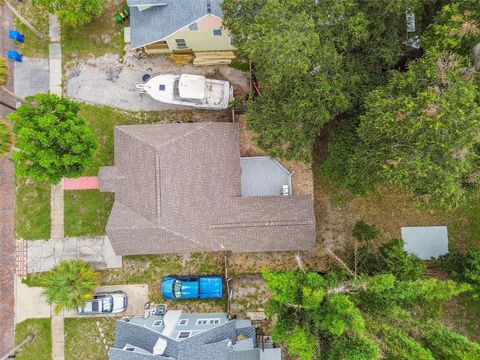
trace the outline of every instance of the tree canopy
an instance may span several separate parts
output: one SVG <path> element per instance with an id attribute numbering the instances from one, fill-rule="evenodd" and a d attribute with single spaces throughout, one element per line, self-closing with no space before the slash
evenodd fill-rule
<path id="1" fill-rule="evenodd" d="M 103 8 L 103 0 L 34 0 L 34 3 L 43 7 L 51 13 L 57 15 L 62 23 L 71 27 L 77 27 L 89 23 L 96 16 L 100 14 Z"/>
<path id="2" fill-rule="evenodd" d="M 263 275 L 272 294 L 266 308 L 267 314 L 276 316 L 276 324 L 271 337 L 276 342 L 286 345 L 289 353 L 303 360 L 318 359 L 379 359 L 381 354 L 386 359 L 473 359 L 480 356 L 480 345 L 470 341 L 441 324 L 437 319 L 440 306 L 443 302 L 469 289 L 468 285 L 459 285 L 452 281 L 443 281 L 430 278 L 423 278 L 405 281 L 399 280 L 392 274 L 382 274 L 370 276 L 361 276 L 356 279 L 348 279 L 341 275 L 331 272 L 323 276 L 313 272 L 276 272 L 264 271 Z"/>
<path id="3" fill-rule="evenodd" d="M 408 64 L 408 70 L 404 72 L 391 70 L 388 83 L 373 90 L 367 95 L 361 115 L 355 119 L 349 118 L 349 123 L 337 130 L 329 147 L 329 156 L 323 167 L 324 173 L 333 180 L 341 182 L 357 193 L 362 193 L 380 183 L 399 186 L 408 189 L 424 206 L 450 208 L 455 207 L 464 201 L 467 189 L 479 179 L 478 166 L 478 135 L 480 131 L 480 104 L 478 74 L 473 64 L 471 44 L 480 41 L 479 15 L 478 6 L 475 13 L 467 8 L 471 2 L 480 5 L 477 1 L 465 1 L 462 6 L 456 5 L 444 7 L 437 20 L 428 30 L 424 38 L 426 48 L 424 57 Z"/>
<path id="4" fill-rule="evenodd" d="M 370 1 L 349 0 L 332 2 L 301 0 L 273 1 L 267 0 L 247 0 L 240 2 L 233 0 L 226 0 L 222 3 L 225 24 L 232 34 L 235 45 L 241 53 L 254 63 L 257 77 L 260 82 L 261 96 L 247 106 L 247 127 L 257 133 L 256 142 L 273 156 L 310 161 L 312 146 L 323 125 L 333 117 L 361 103 L 365 92 L 384 81 L 384 70 L 394 65 L 403 53 L 402 46 L 406 34 L 405 9 L 419 9 L 424 2 L 420 0 L 393 2 L 388 0 Z"/>
<path id="5" fill-rule="evenodd" d="M 12 157 L 15 164 L 16 171 L 18 175 L 39 180 L 47 180 L 53 184 L 57 184 L 63 177 L 79 177 L 91 162 L 97 147 L 97 142 L 91 130 L 86 124 L 85 120 L 78 115 L 79 105 L 73 101 L 53 95 L 38 94 L 33 99 L 34 104 L 24 104 L 16 111 L 10 114 L 9 118 L 13 123 L 16 136 L 16 146 L 21 150 L 14 153 Z"/>

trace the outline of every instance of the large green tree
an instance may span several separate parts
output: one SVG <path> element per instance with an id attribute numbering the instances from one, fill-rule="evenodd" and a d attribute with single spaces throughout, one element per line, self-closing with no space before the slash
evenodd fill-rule
<path id="1" fill-rule="evenodd" d="M 93 18 L 101 13 L 103 8 L 104 0 L 33 0 L 34 4 L 38 4 L 46 9 L 51 13 L 57 15 L 62 23 L 71 27 L 77 27 L 89 23 Z"/>
<path id="2" fill-rule="evenodd" d="M 39 180 L 47 180 L 53 184 L 57 184 L 63 177 L 77 177 L 81 175 L 87 165 L 91 163 L 97 147 L 97 141 L 83 118 L 78 115 L 79 105 L 73 101 L 53 95 L 38 94 L 33 99 L 33 104 L 24 104 L 16 111 L 10 114 L 9 118 L 13 123 L 16 136 L 16 146 L 21 150 L 13 154 L 16 171 L 18 175 Z"/>
<path id="3" fill-rule="evenodd" d="M 391 71 L 388 83 L 370 92 L 366 98 L 362 114 L 359 118 L 349 117 L 345 126 L 337 130 L 329 147 L 329 158 L 323 166 L 324 173 L 333 180 L 343 183 L 356 192 L 362 193 L 380 183 L 399 186 L 408 189 L 420 202 L 430 207 L 453 208 L 464 201 L 467 188 L 479 178 L 478 165 L 478 135 L 480 131 L 480 101 L 477 70 L 471 66 L 473 62 L 471 45 L 480 41 L 479 13 L 468 9 L 469 4 L 479 1 L 467 1 L 461 6 L 446 6 L 425 36 L 426 54 L 422 59 L 409 64 L 407 72 Z"/>
<path id="4" fill-rule="evenodd" d="M 275 342 L 284 344 L 289 352 L 303 360 L 317 359 L 370 360 L 383 358 L 392 359 L 472 359 L 480 357 L 480 345 L 471 341 L 443 326 L 437 319 L 441 304 L 452 297 L 469 289 L 468 285 L 460 285 L 450 281 L 442 281 L 430 278 L 407 281 L 397 280 L 393 274 L 383 274 L 371 276 L 361 276 L 356 279 L 348 279 L 340 275 L 332 273 L 323 276 L 313 272 L 289 272 L 277 273 L 266 271 L 263 274 L 272 296 L 267 305 L 267 314 L 276 317 L 276 324 L 271 336 Z"/>
<path id="5" fill-rule="evenodd" d="M 422 7 L 422 0 L 395 2 L 388 0 L 369 1 L 347 0 L 343 1 L 277 0 L 226 0 L 222 3 L 225 25 L 231 32 L 235 45 L 241 53 L 254 63 L 257 77 L 260 82 L 261 95 L 247 107 L 247 126 L 257 133 L 256 142 L 272 155 L 292 159 L 311 160 L 312 146 L 323 125 L 336 115 L 360 104 L 365 92 L 384 80 L 384 71 L 396 63 L 403 52 L 402 43 L 406 37 L 405 12 L 408 7 L 414 11 Z"/>

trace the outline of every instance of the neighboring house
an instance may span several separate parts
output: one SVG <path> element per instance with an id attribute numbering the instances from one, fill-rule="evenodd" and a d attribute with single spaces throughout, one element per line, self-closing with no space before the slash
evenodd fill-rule
<path id="1" fill-rule="evenodd" d="M 231 39 L 227 30 L 223 27 L 222 12 L 220 6 L 221 0 L 126 0 L 130 10 L 130 40 L 132 49 L 144 48 L 147 53 L 166 53 L 178 51 L 182 52 L 189 51 L 197 52 L 210 51 L 230 51 L 235 50 L 231 43 Z"/>
<path id="2" fill-rule="evenodd" d="M 267 157 L 240 158 L 239 127 L 237 123 L 178 123 L 167 124 L 116 126 L 114 130 L 115 166 L 103 167 L 99 170 L 100 191 L 115 192 L 115 200 L 106 229 L 116 253 L 122 255 L 168 253 L 186 253 L 208 251 L 258 252 L 310 250 L 315 246 L 315 218 L 312 195 L 292 196 L 291 175 L 279 162 Z"/>
<path id="3" fill-rule="evenodd" d="M 185 314 L 181 311 L 168 311 L 164 316 L 154 315 L 143 317 L 134 317 L 126 321 L 116 321 L 115 346 L 108 351 L 109 360 L 159 360 L 163 359 L 174 360 L 282 360 L 281 348 L 274 348 L 270 342 L 264 343 L 259 347 L 257 345 L 256 330 L 248 320 L 229 320 L 225 313 L 205 314 Z"/>

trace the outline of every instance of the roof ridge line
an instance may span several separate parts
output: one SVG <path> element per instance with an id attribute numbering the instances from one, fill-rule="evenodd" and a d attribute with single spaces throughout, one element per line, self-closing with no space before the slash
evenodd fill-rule
<path id="1" fill-rule="evenodd" d="M 206 128 L 206 124 L 210 123 L 209 122 L 205 123 L 193 123 L 196 124 L 200 124 L 196 126 L 193 127 L 195 128 L 184 133 L 179 136 L 177 136 L 166 142 L 159 145 L 160 148 L 162 148 L 168 145 L 174 144 L 176 142 L 180 139 L 182 139 L 189 136 L 193 133 L 197 132 L 202 129 L 204 129 Z"/>
<path id="2" fill-rule="evenodd" d="M 257 222 L 253 221 L 249 222 L 228 223 L 218 224 L 212 224 L 208 227 L 211 229 L 222 229 L 235 228 L 258 227 L 282 226 L 292 226 L 296 225 L 300 226 L 313 225 L 314 223 L 313 221 L 309 220 L 294 221 L 290 220 L 282 220 L 280 221 L 275 221 Z"/>

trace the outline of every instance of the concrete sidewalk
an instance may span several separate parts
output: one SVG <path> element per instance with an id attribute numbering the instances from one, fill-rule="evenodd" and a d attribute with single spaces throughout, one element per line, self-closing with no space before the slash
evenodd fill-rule
<path id="1" fill-rule="evenodd" d="M 16 62 L 14 68 L 14 93 L 18 96 L 24 98 L 28 96 L 32 96 L 39 93 L 47 94 L 49 91 L 49 64 L 47 59 L 39 58 L 32 58 L 24 57 L 22 62 Z"/>
<path id="2" fill-rule="evenodd" d="M 102 237 L 88 237 L 68 238 L 44 240 L 28 241 L 27 246 L 27 257 L 28 261 L 27 268 L 29 273 L 42 272 L 48 271 L 61 261 L 66 260 L 81 259 L 92 264 L 96 269 L 117 268 L 122 268 L 122 257 L 117 255 L 114 250 L 108 237 L 103 235 Z"/>

